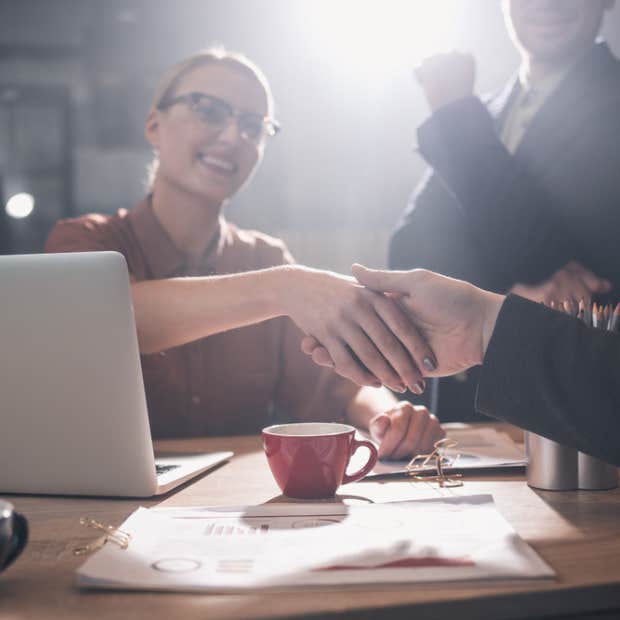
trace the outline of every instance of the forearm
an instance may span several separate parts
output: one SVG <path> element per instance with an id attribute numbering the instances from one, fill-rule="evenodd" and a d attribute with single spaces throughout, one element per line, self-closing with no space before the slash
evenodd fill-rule
<path id="1" fill-rule="evenodd" d="M 268 269 L 231 275 L 169 279 L 137 282 L 132 285 L 132 295 L 140 349 L 141 353 L 153 353 L 225 331 L 261 322 L 284 314 L 281 300 L 295 278 L 295 266 L 282 266 Z"/>
<path id="2" fill-rule="evenodd" d="M 418 131 L 421 152 L 454 195 L 467 220 L 469 230 L 473 232 L 479 241 L 479 250 L 489 260 L 493 261 L 494 269 L 504 277 L 509 284 L 516 282 L 540 282 L 570 260 L 570 244 L 549 207 L 550 197 L 531 175 L 506 149 L 497 135 L 490 115 L 478 99 L 471 97 L 438 110 Z"/>
<path id="3" fill-rule="evenodd" d="M 385 388 L 362 387 L 351 401 L 347 407 L 346 414 L 347 421 L 352 425 L 364 430 L 368 430 L 369 421 L 378 414 L 388 411 L 398 402 L 391 392 Z"/>

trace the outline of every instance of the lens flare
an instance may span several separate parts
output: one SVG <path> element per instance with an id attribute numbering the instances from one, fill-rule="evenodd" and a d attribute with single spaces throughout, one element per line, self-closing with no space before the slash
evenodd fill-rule
<path id="1" fill-rule="evenodd" d="M 7 202 L 5 208 L 7 215 L 16 219 L 22 219 L 28 217 L 33 211 L 35 203 L 35 199 L 31 194 L 25 193 L 17 193 L 10 197 Z"/>
<path id="2" fill-rule="evenodd" d="M 350 78 L 361 72 L 370 84 L 374 71 L 391 72 L 404 66 L 411 68 L 426 56 L 453 48 L 459 13 L 458 0 L 434 0 L 430 3 L 413 0 L 336 0 L 314 0 L 304 16 L 312 42 L 318 56 L 333 60 L 332 69 L 347 71 Z"/>

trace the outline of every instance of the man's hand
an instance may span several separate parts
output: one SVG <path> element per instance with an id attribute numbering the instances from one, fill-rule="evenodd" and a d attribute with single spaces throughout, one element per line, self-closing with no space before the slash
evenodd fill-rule
<path id="1" fill-rule="evenodd" d="M 517 284 L 511 289 L 513 293 L 537 302 L 542 302 L 548 305 L 551 301 L 560 302 L 568 300 L 578 302 L 582 299 L 586 302 L 591 301 L 592 295 L 598 293 L 608 293 L 612 287 L 611 283 L 607 280 L 599 277 L 575 261 L 571 261 L 564 267 L 556 272 L 548 280 L 536 285 Z"/>
<path id="2" fill-rule="evenodd" d="M 404 392 L 407 388 L 420 395 L 425 386 L 420 369 L 425 368 L 425 360 L 434 360 L 433 353 L 400 306 L 392 299 L 362 286 L 352 278 L 299 266 L 292 266 L 284 270 L 285 278 L 276 292 L 282 312 L 289 316 L 305 333 L 314 337 L 327 350 L 327 361 L 325 365 L 333 366 L 337 373 L 361 385 L 385 385 L 398 392 Z"/>
<path id="3" fill-rule="evenodd" d="M 448 104 L 472 95 L 474 90 L 475 72 L 475 61 L 472 55 L 455 52 L 433 55 L 423 61 L 415 70 L 415 76 L 422 87 L 432 112 Z"/>
<path id="4" fill-rule="evenodd" d="M 435 442 L 445 437 L 445 433 L 439 424 L 438 419 L 422 406 L 415 406 L 406 401 L 400 401 L 393 408 L 372 418 L 369 423 L 369 431 L 372 438 L 379 443 L 379 458 L 396 460 L 410 458 L 417 454 L 427 454 L 433 450 Z"/>
<path id="5" fill-rule="evenodd" d="M 373 290 L 380 291 L 396 300 L 408 315 L 435 354 L 437 366 L 433 371 L 427 367 L 425 374 L 429 376 L 443 376 L 452 375 L 482 363 L 504 297 L 478 288 L 466 282 L 446 277 L 426 270 L 398 271 L 371 270 L 359 265 L 353 265 L 353 273 L 360 283 Z M 328 353 L 319 340 L 307 338 L 302 342 L 302 350 L 320 365 L 331 365 Z"/>

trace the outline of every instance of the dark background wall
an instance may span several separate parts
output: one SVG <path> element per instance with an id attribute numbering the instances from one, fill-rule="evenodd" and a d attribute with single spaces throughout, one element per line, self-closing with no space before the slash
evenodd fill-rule
<path id="1" fill-rule="evenodd" d="M 199 48 L 216 42 L 247 54 L 263 68 L 271 82 L 284 132 L 268 147 L 264 163 L 250 186 L 233 199 L 227 215 L 241 224 L 283 236 L 300 261 L 346 271 L 354 259 L 384 265 L 387 237 L 425 165 L 412 152 L 415 128 L 427 113 L 421 93 L 411 78 L 413 65 L 424 55 L 440 49 L 457 48 L 474 52 L 478 62 L 477 91 L 495 90 L 516 69 L 517 57 L 504 31 L 499 0 L 109 0 L 0 0 L 0 168 L 6 197 L 18 191 L 31 191 L 37 200 L 32 217 L 9 221 L 16 251 L 37 251 L 55 218 L 90 211 L 110 211 L 133 205 L 144 193 L 145 166 L 151 158 L 142 135 L 142 124 L 158 76 L 165 67 Z M 605 33 L 617 53 L 620 49 L 620 13 L 617 8 L 609 18 Z"/>

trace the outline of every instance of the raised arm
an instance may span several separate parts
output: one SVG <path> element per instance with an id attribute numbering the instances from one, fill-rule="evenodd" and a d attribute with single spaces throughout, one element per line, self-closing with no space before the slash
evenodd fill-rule
<path id="1" fill-rule="evenodd" d="M 453 201 L 448 210 L 442 203 L 430 218 L 448 219 L 443 211 L 459 211 L 455 225 L 463 228 L 462 236 L 474 239 L 473 250 L 489 275 L 488 282 L 477 282 L 485 287 L 490 283 L 497 290 L 508 291 L 515 283 L 540 284 L 574 260 L 580 260 L 579 232 L 572 232 L 563 224 L 562 213 L 589 210 L 592 204 L 600 215 L 614 213 L 620 190 L 620 179 L 609 162 L 620 161 L 620 149 L 616 125 L 607 121 L 611 118 L 610 109 L 617 101 L 616 96 L 592 93 L 585 102 L 583 94 L 577 95 L 584 70 L 568 77 L 533 120 L 528 143 L 515 155 L 509 152 L 500 139 L 489 111 L 473 93 L 473 58 L 459 54 L 445 54 L 432 58 L 423 65 L 417 73 L 432 110 L 431 116 L 418 130 L 419 150 L 444 186 L 445 202 Z M 466 267 L 470 258 L 467 252 L 461 252 Z M 437 268 L 432 264 L 418 262 L 415 266 Z M 464 277 L 453 269 L 444 272 Z M 541 137 L 534 140 L 531 131 Z M 415 213 L 418 221 L 424 216 Z M 584 263 L 585 268 L 595 267 Z"/>

